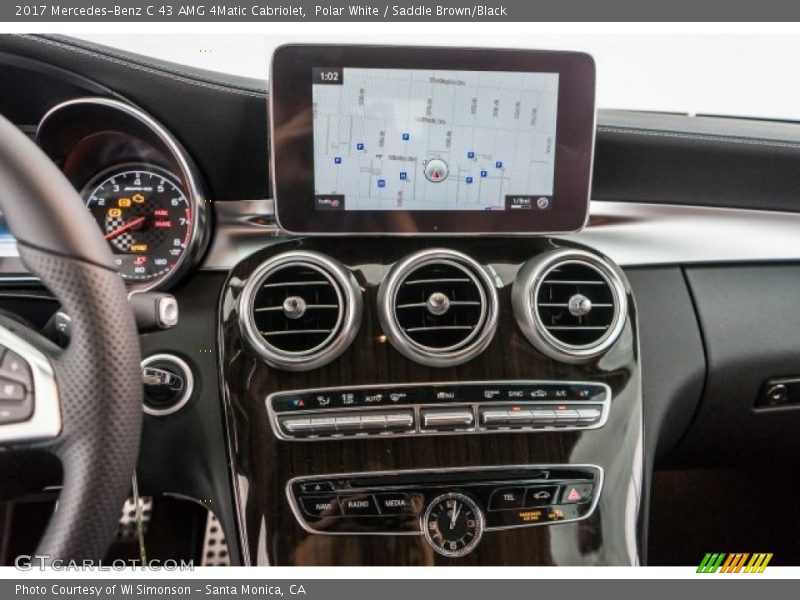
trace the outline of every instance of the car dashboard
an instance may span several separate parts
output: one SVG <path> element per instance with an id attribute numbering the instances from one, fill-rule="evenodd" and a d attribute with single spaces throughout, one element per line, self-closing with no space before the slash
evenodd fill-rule
<path id="1" fill-rule="evenodd" d="M 144 375 L 163 379 L 148 390 L 137 479 L 143 495 L 187 498 L 212 512 L 226 535 L 231 564 L 257 565 L 647 565 L 651 486 L 658 468 L 788 461 L 800 417 L 796 359 L 800 328 L 795 304 L 800 285 L 799 209 L 794 196 L 800 129 L 794 124 L 600 110 L 596 125 L 593 99 L 558 106 L 575 117 L 568 146 L 582 151 L 557 156 L 552 193 L 509 193 L 503 210 L 429 214 L 347 211 L 336 185 L 352 191 L 365 171 L 381 193 L 411 183 L 436 188 L 457 177 L 465 187 L 487 180 L 504 166 L 494 153 L 469 173 L 436 157 L 386 182 L 376 161 L 337 180 L 311 181 L 308 121 L 287 133 L 282 127 L 310 117 L 309 97 L 289 75 L 308 59 L 293 53 L 277 66 L 269 94 L 263 83 L 192 71 L 64 38 L 5 35 L 0 40 L 0 87 L 16 91 L 0 100 L 0 111 L 36 140 L 78 190 L 110 245 L 131 294 L 169 293 L 181 309 L 177 326 L 141 333 Z M 12 238 L 0 227 L 0 307 L 59 335 L 58 305 L 18 261 Z M 367 59 L 351 50 L 326 49 L 326 70 L 313 74 L 329 94 L 334 73 L 348 83 L 357 71 L 398 61 L 399 48 L 376 49 Z M 503 72 L 513 57 L 474 50 L 476 58 L 413 56 L 410 66 L 489 61 Z M 59 484 L 53 471 L 37 468 L 20 494 L 38 494 Z M 567 53 L 552 59 L 564 82 L 584 71 L 563 62 Z M 397 130 L 397 144 L 412 143 L 418 129 Z M 338 150 L 320 159 L 341 166 Z M 180 382 L 180 392 L 165 390 L 164 382 Z"/>

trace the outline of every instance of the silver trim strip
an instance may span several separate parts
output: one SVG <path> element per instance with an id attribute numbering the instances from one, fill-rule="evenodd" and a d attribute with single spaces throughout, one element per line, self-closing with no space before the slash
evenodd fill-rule
<path id="1" fill-rule="evenodd" d="M 55 375 L 49 360 L 42 352 L 16 334 L 4 327 L 0 326 L 0 346 L 15 353 L 25 360 L 31 369 L 33 378 L 34 408 L 31 418 L 23 422 L 7 424 L 0 424 L 0 445 L 24 442 L 32 442 L 50 439 L 59 435 L 62 428 L 60 401 Z"/>
<path id="2" fill-rule="evenodd" d="M 270 425 L 276 438 L 289 442 L 328 442 L 338 440 L 348 441 L 381 437 L 394 438 L 451 435 L 499 434 L 564 432 L 579 430 L 583 431 L 603 428 L 608 420 L 611 408 L 612 392 L 607 384 L 599 382 L 528 380 L 429 382 L 423 383 L 363 385 L 281 391 L 269 394 L 265 401 Z M 605 395 L 603 400 L 572 401 L 568 400 L 516 400 L 413 404 L 401 405 L 363 406 L 288 412 L 276 412 L 272 406 L 272 397 L 295 393 L 299 394 L 359 390 L 400 389 L 427 387 L 481 386 L 506 385 L 534 386 L 548 384 L 563 385 L 598 385 L 604 387 Z M 336 433 L 332 435 L 293 437 L 287 435 L 280 429 L 279 416 L 294 415 L 301 417 L 310 414 L 335 416 L 338 412 L 363 413 L 372 411 L 383 412 L 403 410 L 413 410 L 415 416 L 414 431 L 387 431 L 378 433 L 362 432 L 352 434 Z M 602 414 L 598 422 L 586 425 L 577 423 L 566 425 L 552 424 L 509 426 L 501 428 L 485 429 L 480 422 L 480 408 L 511 405 L 542 405 L 553 406 L 567 404 L 573 405 L 585 402 L 587 406 L 602 406 Z M 467 407 L 472 410 L 474 418 L 471 426 L 456 430 L 425 430 L 420 427 L 422 410 L 430 408 L 463 409 Z"/>
<path id="3" fill-rule="evenodd" d="M 192 370 L 188 364 L 180 358 L 172 354 L 163 353 L 151 355 L 142 360 L 141 365 L 142 369 L 158 361 L 173 363 L 179 367 L 183 373 L 186 387 L 183 394 L 176 404 L 164 409 L 157 409 L 149 406 L 143 401 L 143 409 L 146 414 L 157 417 L 167 416 L 176 412 L 183 408 L 189 402 L 194 390 L 194 378 Z"/>
<path id="4" fill-rule="evenodd" d="M 194 163 L 178 140 L 164 127 L 149 115 L 137 107 L 118 100 L 101 97 L 85 97 L 65 101 L 54 106 L 46 112 L 37 126 L 36 135 L 38 145 L 42 129 L 53 115 L 62 110 L 79 105 L 96 105 L 116 110 L 132 118 L 151 131 L 166 148 L 179 167 L 179 175 L 187 185 L 186 192 L 191 202 L 194 213 L 191 236 L 187 247 L 172 270 L 168 273 L 151 281 L 139 284 L 127 282 L 132 288 L 141 291 L 156 289 L 167 289 L 182 278 L 192 267 L 198 264 L 204 253 L 210 239 L 210 217 L 200 175 Z"/>
<path id="5" fill-rule="evenodd" d="M 285 493 L 293 514 L 301 527 L 308 533 L 312 534 L 336 536 L 347 535 L 391 536 L 395 535 L 414 536 L 422 536 L 422 531 L 384 532 L 337 532 L 317 530 L 308 525 L 292 493 L 292 486 L 295 482 L 312 481 L 320 479 L 342 479 L 354 477 L 378 477 L 386 475 L 490 471 L 496 471 L 522 469 L 530 470 L 567 469 L 571 468 L 593 470 L 596 474 L 596 490 L 591 504 L 586 514 L 576 518 L 559 521 L 527 523 L 516 525 L 486 527 L 484 531 L 495 531 L 542 526 L 554 526 L 584 520 L 592 516 L 599 502 L 604 482 L 604 469 L 599 465 L 562 463 L 557 464 L 510 465 L 471 467 L 436 468 L 386 471 L 374 471 L 341 473 L 295 477 L 286 482 Z M 518 482 L 530 482 L 535 480 L 525 479 L 510 479 L 508 480 L 489 480 L 473 483 L 491 485 L 513 485 Z M 412 486 L 402 486 L 398 488 L 390 486 L 363 489 L 394 491 L 398 489 L 407 489 Z M 359 488 L 345 493 L 359 493 Z M 449 484 L 440 484 L 444 489 Z M 429 484 L 431 488 L 437 484 Z"/>
<path id="6" fill-rule="evenodd" d="M 586 245 L 602 253 L 619 265 L 625 267 L 705 263 L 787 261 L 800 260 L 800 246 L 797 242 L 797 233 L 800 229 L 800 213 L 794 213 L 625 202 L 593 201 L 590 206 L 591 216 L 588 226 L 580 233 L 553 236 Z M 206 270 L 228 270 L 246 257 L 272 244 L 293 239 L 273 224 L 264 224 L 274 213 L 272 200 L 244 200 L 214 203 L 217 227 L 212 246 L 202 267 Z"/>

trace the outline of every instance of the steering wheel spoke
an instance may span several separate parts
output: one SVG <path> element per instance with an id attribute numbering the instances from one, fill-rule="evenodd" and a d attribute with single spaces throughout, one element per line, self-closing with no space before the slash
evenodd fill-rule
<path id="1" fill-rule="evenodd" d="M 60 400 L 53 367 L 47 355 L 31 343 L 9 329 L 0 324 L 0 446 L 36 443 L 52 440 L 60 434 L 62 427 Z"/>

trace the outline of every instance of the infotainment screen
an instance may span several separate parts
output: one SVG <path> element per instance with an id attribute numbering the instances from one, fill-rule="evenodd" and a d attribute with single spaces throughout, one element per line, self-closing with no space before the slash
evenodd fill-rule
<path id="1" fill-rule="evenodd" d="M 554 184 L 558 73 L 533 73 L 391 69 L 317 68 L 312 70 L 314 118 L 314 171 L 315 205 L 316 210 L 462 211 L 550 209 Z"/>
<path id="2" fill-rule="evenodd" d="M 275 52 L 271 79 L 272 175 L 279 222 L 286 230 L 299 233 L 376 234 L 544 233 L 574 231 L 583 227 L 587 214 L 594 132 L 594 62 L 582 53 L 431 48 L 403 48 L 340 46 L 284 46 Z"/>

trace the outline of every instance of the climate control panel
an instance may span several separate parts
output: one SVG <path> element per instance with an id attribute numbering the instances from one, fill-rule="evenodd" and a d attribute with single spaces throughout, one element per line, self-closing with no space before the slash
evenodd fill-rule
<path id="1" fill-rule="evenodd" d="M 281 439 L 309 441 L 353 437 L 518 432 L 551 430 L 590 429 L 602 427 L 607 418 L 611 400 L 611 390 L 606 384 L 591 382 L 569 382 L 502 381 L 487 382 L 365 386 L 294 391 L 271 394 L 266 401 L 274 433 Z"/>
<path id="2" fill-rule="evenodd" d="M 569 522 L 585 519 L 595 510 L 601 492 L 603 473 L 601 467 L 590 465 L 569 465 L 547 466 L 536 465 L 467 469 L 427 470 L 380 473 L 375 472 L 295 478 L 286 485 L 287 498 L 300 525 L 310 533 L 350 535 L 423 535 L 436 551 L 447 556 L 462 556 L 473 549 L 485 531 Z"/>

